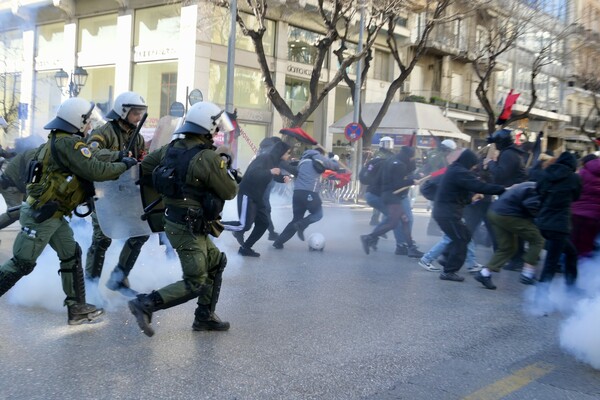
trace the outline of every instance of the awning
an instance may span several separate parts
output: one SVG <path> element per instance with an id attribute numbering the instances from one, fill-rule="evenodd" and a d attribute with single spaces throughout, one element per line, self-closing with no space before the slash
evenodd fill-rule
<path id="1" fill-rule="evenodd" d="M 434 105 L 414 102 L 396 102 L 391 104 L 386 114 L 378 128 L 377 133 L 382 135 L 391 134 L 411 134 L 415 131 L 419 136 L 431 134 L 435 136 L 452 138 L 470 142 L 471 138 L 469 135 L 462 133 L 458 127 L 448 118 L 444 116 L 440 108 Z M 382 104 L 380 103 L 367 103 L 362 106 L 362 117 L 366 124 L 371 125 Z M 349 123 L 353 122 L 353 112 L 346 115 L 329 127 L 329 132 L 334 133 L 344 133 L 344 129 Z"/>
<path id="2" fill-rule="evenodd" d="M 586 135 L 570 135 L 572 136 L 568 136 L 564 137 L 565 140 L 574 141 L 591 142 L 592 140 Z"/>

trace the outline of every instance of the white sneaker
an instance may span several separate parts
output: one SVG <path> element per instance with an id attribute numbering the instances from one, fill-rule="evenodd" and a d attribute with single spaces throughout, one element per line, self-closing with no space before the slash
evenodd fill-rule
<path id="1" fill-rule="evenodd" d="M 425 269 L 432 272 L 440 272 L 441 270 L 440 268 L 432 264 L 432 262 L 428 262 L 423 258 L 421 258 L 418 262 L 419 265 Z"/>
<path id="2" fill-rule="evenodd" d="M 483 267 L 484 266 L 478 263 L 476 261 L 473 266 L 467 268 L 467 271 L 470 273 L 476 273 L 481 271 Z"/>

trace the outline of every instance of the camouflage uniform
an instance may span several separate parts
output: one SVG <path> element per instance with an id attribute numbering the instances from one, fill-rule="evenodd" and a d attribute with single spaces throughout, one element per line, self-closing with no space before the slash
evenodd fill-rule
<path id="1" fill-rule="evenodd" d="M 0 229 L 7 227 L 18 220 L 20 215 L 20 210 L 18 209 L 9 212 L 8 209 L 20 206 L 24 199 L 26 188 L 26 176 L 28 163 L 32 159 L 38 148 L 34 148 L 26 151 L 15 156 L 11 159 L 7 161 L 7 164 L 0 178 L 0 191 L 7 205 L 7 212 L 0 216 Z"/>
<path id="2" fill-rule="evenodd" d="M 70 215 L 77 205 L 84 201 L 86 194 L 82 180 L 93 181 L 101 181 L 115 179 L 128 168 L 121 162 L 112 163 L 100 161 L 91 157 L 91 152 L 81 137 L 55 129 L 49 134 L 50 141 L 41 147 L 34 159 L 44 160 L 42 173 L 37 183 L 27 184 L 27 199 L 21 208 L 20 223 L 22 228 L 16 238 L 13 248 L 13 257 L 0 267 L 0 296 L 7 292 L 20 278 L 28 274 L 34 269 L 37 259 L 48 244 L 55 250 L 60 261 L 60 273 L 66 298 L 64 303 L 69 309 L 69 324 L 77 324 L 85 321 L 87 315 L 98 311 L 95 307 L 86 304 L 81 257 L 81 249 L 74 239 L 73 232 L 65 218 Z M 51 151 L 53 141 L 55 152 Z"/>
<path id="3" fill-rule="evenodd" d="M 226 258 L 208 237 L 206 231 L 197 231 L 190 224 L 193 220 L 190 213 L 207 213 L 200 200 L 192 195 L 180 199 L 163 196 L 163 201 L 166 207 L 165 218 L 165 232 L 179 257 L 183 273 L 183 279 L 162 288 L 147 295 L 138 294 L 138 299 L 130 301 L 130 307 L 135 314 L 132 303 L 136 302 L 144 311 L 148 317 L 146 334 L 150 336 L 154 333 L 149 326 L 149 320 L 153 311 L 172 307 L 196 298 L 198 306 L 195 313 L 196 317 L 193 328 L 197 330 L 225 330 L 229 328 L 229 323 L 221 322 L 214 312 L 219 295 L 223 270 L 226 264 Z M 186 170 L 185 184 L 196 190 L 208 189 L 222 201 L 233 199 L 237 192 L 237 183 L 228 172 L 228 165 L 213 149 L 211 140 L 202 135 L 186 135 L 185 139 L 179 140 L 172 146 L 181 149 L 189 149 L 198 145 L 209 146 L 209 149 L 202 150 L 192 158 Z M 141 163 L 143 177 L 149 175 L 164 159 L 169 146 L 167 145 L 149 154 Z M 209 222 L 210 232 L 214 237 L 220 234 L 220 223 L 216 220 Z"/>

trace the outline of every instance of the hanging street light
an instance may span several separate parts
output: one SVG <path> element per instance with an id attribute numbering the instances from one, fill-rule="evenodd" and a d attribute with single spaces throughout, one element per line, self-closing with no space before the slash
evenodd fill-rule
<path id="1" fill-rule="evenodd" d="M 81 90 L 81 89 L 86 83 L 88 76 L 88 72 L 84 68 L 80 67 L 76 67 L 74 71 L 70 75 L 65 71 L 61 68 L 54 76 L 58 87 L 62 92 L 68 92 L 69 97 L 77 97 Z"/>

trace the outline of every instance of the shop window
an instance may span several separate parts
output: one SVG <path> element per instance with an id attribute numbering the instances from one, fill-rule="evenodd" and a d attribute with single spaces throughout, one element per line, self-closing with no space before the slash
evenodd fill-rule
<path id="1" fill-rule="evenodd" d="M 61 57 L 64 51 L 64 23 L 55 23 L 57 24 L 43 25 L 38 27 L 36 33 L 36 59 L 35 57 L 36 70 L 58 69 L 58 68 L 62 67 L 62 62 Z"/>
<path id="2" fill-rule="evenodd" d="M 23 40 L 21 31 L 14 30 L 15 31 L 0 32 L 0 72 L 21 72 L 23 69 Z"/>
<path id="3" fill-rule="evenodd" d="M 114 64 L 116 61 L 116 55 L 115 48 L 117 41 L 117 14 L 111 14 L 88 18 L 84 18 L 79 21 L 78 44 L 78 65 L 82 66 Z"/>
<path id="4" fill-rule="evenodd" d="M 88 77 L 86 83 L 82 88 L 79 96 L 88 100 L 92 101 L 97 104 L 104 116 L 112 107 L 113 99 L 120 93 L 113 93 L 115 78 L 115 66 L 89 67 L 85 66 L 88 73 Z"/>
<path id="5" fill-rule="evenodd" d="M 288 33 L 288 60 L 305 64 L 313 64 L 317 55 L 317 49 L 316 44 L 322 35 L 304 29 L 292 26 L 289 26 Z"/>
<path id="6" fill-rule="evenodd" d="M 214 14 L 212 34 L 212 42 L 220 45 L 227 46 L 231 30 L 229 10 L 221 7 L 216 7 Z M 263 36 L 263 45 L 266 56 L 274 56 L 275 40 L 275 32 L 276 26 L 274 21 L 266 19 L 265 24 L 266 29 Z M 238 49 L 253 52 L 255 51 L 254 45 L 249 37 L 243 34 L 238 24 L 236 27 L 236 34 L 235 47 Z M 244 13 L 239 14 L 250 29 L 257 29 L 258 25 L 256 16 Z"/>
<path id="7" fill-rule="evenodd" d="M 178 50 L 180 39 L 180 4 L 169 5 L 137 10 L 135 14 L 134 59 L 135 62 L 167 59 L 173 59 L 178 57 Z"/>
<path id="8" fill-rule="evenodd" d="M 176 101 L 177 83 L 177 73 L 163 73 L 161 77 L 161 88 L 160 111 L 160 115 L 161 117 L 169 114 L 169 110 L 172 103 Z"/>
<path id="9" fill-rule="evenodd" d="M 174 61 L 168 62 L 140 63 L 134 65 L 133 72 L 133 81 L 132 90 L 140 94 L 145 100 L 148 106 L 148 117 L 141 134 L 152 136 L 154 130 L 158 124 L 160 118 L 168 113 L 170 103 L 166 104 L 166 109 L 164 105 L 166 100 L 163 94 L 163 76 L 173 75 L 173 77 L 168 79 L 175 84 L 177 77 L 177 72 L 178 64 Z M 174 99 L 174 95 L 171 99 Z"/>
<path id="10" fill-rule="evenodd" d="M 234 70 L 234 98 L 233 100 L 235 107 L 254 109 L 267 111 L 271 108 L 268 100 L 263 83 L 262 74 L 260 70 L 253 69 L 236 66 Z M 210 66 L 210 75 L 208 99 L 212 102 L 220 104 L 225 104 L 226 100 L 226 88 L 227 64 L 212 62 Z"/>

